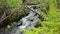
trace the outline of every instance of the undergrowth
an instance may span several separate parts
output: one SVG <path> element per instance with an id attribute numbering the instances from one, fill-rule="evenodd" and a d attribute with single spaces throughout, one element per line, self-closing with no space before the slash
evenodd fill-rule
<path id="1" fill-rule="evenodd" d="M 58 7 L 57 9 L 57 3 L 56 5 L 57 1 L 58 0 L 48 0 L 50 1 L 45 0 L 45 2 L 49 2 L 49 10 L 46 15 L 43 10 L 41 13 L 41 14 L 44 18 L 44 21 L 39 20 L 38 23 L 42 25 L 42 27 L 40 26 L 38 26 L 38 28 L 33 27 L 35 28 L 31 31 L 27 30 L 23 31 L 27 34 L 60 34 L 60 12 L 57 11 Z M 47 8 L 42 8 L 45 9 Z M 44 3 L 43 2 L 43 4 L 44 4 Z"/>

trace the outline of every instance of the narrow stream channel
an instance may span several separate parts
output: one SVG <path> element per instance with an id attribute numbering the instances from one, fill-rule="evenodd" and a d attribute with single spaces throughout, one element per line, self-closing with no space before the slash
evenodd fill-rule
<path id="1" fill-rule="evenodd" d="M 5 33 L 2 34 L 24 34 L 24 32 L 21 32 L 21 30 L 23 31 L 23 30 L 26 30 L 27 29 L 27 30 L 32 30 L 33 29 L 32 26 L 35 26 L 38 21 L 37 18 L 39 19 L 39 15 L 40 15 L 40 10 L 37 9 L 35 7 L 37 7 L 37 6 L 41 8 L 41 4 L 37 4 L 37 5 L 27 5 L 28 8 L 29 9 L 29 14 L 21 19 L 20 19 L 20 21 L 18 21 L 18 24 L 12 28 L 11 31 L 8 33 L 8 31 L 5 31 Z M 20 26 L 18 26 L 19 24 Z M 20 24 L 21 24 L 21 25 Z M 7 32 L 7 33 L 6 33 Z"/>
<path id="2" fill-rule="evenodd" d="M 12 34 L 24 34 L 19 31 L 21 30 L 27 30 L 25 29 L 30 30 L 34 29 L 31 27 L 34 26 L 35 26 L 38 21 L 37 18 L 39 17 L 40 13 L 40 11 L 34 7 L 37 7 L 35 6 L 41 7 L 41 4 L 36 4 L 38 5 L 29 5 L 27 6 L 29 10 L 29 14 L 21 19 L 19 22 L 23 24 L 20 26 L 19 25 L 17 29 L 15 33 L 14 31 L 14 30 L 10 33 Z M 14 33 L 13 33 L 13 32 L 14 32 Z"/>

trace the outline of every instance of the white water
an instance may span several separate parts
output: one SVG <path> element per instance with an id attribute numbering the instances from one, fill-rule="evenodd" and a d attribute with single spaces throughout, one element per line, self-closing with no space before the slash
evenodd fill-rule
<path id="1" fill-rule="evenodd" d="M 13 26 L 12 30 L 9 33 L 8 30 L 4 32 L 2 34 L 24 34 L 24 32 L 22 32 L 23 30 L 26 30 L 27 29 L 27 30 L 32 30 L 33 29 L 32 26 L 35 26 L 38 21 L 37 18 L 39 19 L 38 17 L 39 17 L 40 14 L 40 11 L 38 9 L 35 9 L 33 8 L 35 6 L 41 7 L 41 4 L 37 4 L 37 5 L 28 5 L 27 7 L 28 7 L 29 10 L 29 14 L 21 19 L 20 19 L 20 21 L 19 20 L 16 26 Z M 22 23 L 22 25 L 21 26 L 17 26 L 17 25 L 20 25 Z M 22 30 L 22 31 L 21 30 Z"/>
<path id="2" fill-rule="evenodd" d="M 27 30 L 25 29 L 29 30 L 32 30 L 33 29 L 32 26 L 35 26 L 38 20 L 36 19 L 39 17 L 40 13 L 40 11 L 36 9 L 32 8 L 35 6 L 40 6 L 38 7 L 42 6 L 39 4 L 37 5 L 31 5 L 27 6 L 30 10 L 29 9 L 29 14 L 25 17 L 22 18 L 19 22 L 23 24 L 17 28 L 19 29 L 17 30 L 16 30 L 15 34 L 21 34 L 20 30 Z M 23 34 L 23 33 L 22 32 L 22 34 Z"/>

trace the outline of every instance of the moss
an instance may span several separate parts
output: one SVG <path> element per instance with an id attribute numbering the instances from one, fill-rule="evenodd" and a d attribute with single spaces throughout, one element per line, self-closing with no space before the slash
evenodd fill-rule
<path id="1" fill-rule="evenodd" d="M 27 15 L 28 12 L 27 12 L 27 8 L 25 6 L 22 5 L 22 0 L 7 0 L 5 1 L 5 0 L 3 0 L 0 2 L 2 4 L 1 6 L 3 7 L 1 10 L 3 10 L 3 12 L 1 11 L 2 13 L 0 13 L 0 14 L 2 14 L 1 16 L 1 18 L 4 12 L 6 12 L 7 16 L 5 17 L 6 19 L 3 20 L 1 23 L 2 23 L 3 26 L 8 25 L 8 24 L 11 24 L 12 22 L 16 22 L 19 21 L 21 18 Z M 5 10 L 7 10 L 7 12 Z M 7 9 L 6 8 L 7 7 Z M 1 8 L 1 7 L 0 7 Z M 3 9 L 4 9 L 4 10 Z M 8 16 L 8 17 L 7 16 Z M 6 17 L 7 17 L 7 18 Z"/>

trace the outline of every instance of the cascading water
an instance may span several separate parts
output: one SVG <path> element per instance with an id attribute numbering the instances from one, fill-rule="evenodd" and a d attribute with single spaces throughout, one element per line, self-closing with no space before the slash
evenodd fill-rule
<path id="1" fill-rule="evenodd" d="M 20 26 L 18 26 L 18 28 L 14 34 L 23 34 L 19 31 L 22 30 L 27 30 L 25 29 L 30 30 L 34 29 L 31 27 L 34 26 L 35 26 L 38 20 L 37 21 L 38 16 L 39 18 L 40 12 L 39 10 L 34 8 L 34 7 L 38 6 L 41 7 L 41 4 L 36 4 L 38 5 L 29 5 L 27 6 L 29 10 L 29 14 L 25 17 L 24 17 L 18 22 L 23 24 Z M 10 33 L 13 34 L 13 33 L 14 32 Z"/>
<path id="2" fill-rule="evenodd" d="M 26 30 L 27 29 L 27 30 L 32 30 L 33 29 L 32 26 L 35 26 L 38 21 L 37 18 L 39 19 L 40 11 L 37 9 L 35 7 L 37 6 L 39 7 L 42 8 L 41 4 L 37 4 L 37 5 L 27 5 L 28 8 L 29 10 L 29 14 L 21 19 L 20 19 L 20 21 L 18 21 L 18 23 L 14 26 L 13 27 L 9 33 L 8 30 L 5 29 L 5 31 L 3 32 L 3 34 L 24 34 L 24 32 L 22 32 L 23 30 Z M 22 25 L 20 25 L 22 23 Z M 19 24 L 20 26 L 18 26 Z M 21 30 L 22 30 L 22 31 Z"/>

